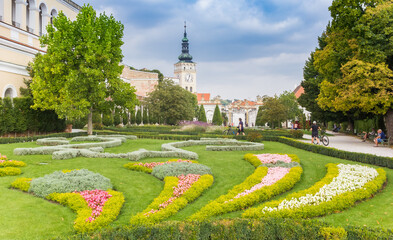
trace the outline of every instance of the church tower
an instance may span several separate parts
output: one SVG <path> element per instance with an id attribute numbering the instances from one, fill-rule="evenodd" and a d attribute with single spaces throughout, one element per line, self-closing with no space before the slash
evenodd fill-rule
<path id="1" fill-rule="evenodd" d="M 182 52 L 180 56 L 178 57 L 179 61 L 175 64 L 174 65 L 174 72 L 175 78 L 179 78 L 179 85 L 183 88 L 193 93 L 196 93 L 196 65 L 197 64 L 192 61 L 192 57 L 189 53 L 189 46 L 186 29 L 186 24 L 185 22 L 184 29 L 184 36 L 182 40 Z"/>

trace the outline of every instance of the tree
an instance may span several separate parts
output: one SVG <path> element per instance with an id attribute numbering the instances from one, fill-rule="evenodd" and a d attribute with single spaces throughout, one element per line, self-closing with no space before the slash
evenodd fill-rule
<path id="1" fill-rule="evenodd" d="M 317 100 L 320 93 L 320 86 L 323 79 L 323 75 L 317 71 L 314 65 L 314 53 L 311 53 L 303 69 L 303 75 L 304 79 L 301 83 L 301 85 L 304 89 L 304 93 L 297 99 L 298 103 L 308 111 L 311 112 L 311 118 L 320 122 L 324 122 L 333 121 L 340 122 L 346 120 L 342 112 L 334 112 L 327 110 L 322 109 L 318 104 Z M 322 39 L 320 37 L 319 46 L 321 49 L 324 44 Z"/>
<path id="2" fill-rule="evenodd" d="M 262 113 L 263 109 L 261 105 L 260 107 L 259 105 L 256 119 L 256 121 L 255 125 L 258 126 L 262 126 L 266 123 L 263 123 L 261 119 L 262 117 Z"/>
<path id="3" fill-rule="evenodd" d="M 135 121 L 137 125 L 138 123 L 138 125 L 142 123 L 142 118 L 141 109 L 139 108 L 136 113 L 136 120 Z"/>
<path id="4" fill-rule="evenodd" d="M 152 115 L 161 123 L 173 125 L 177 124 L 180 120 L 192 120 L 195 114 L 195 108 L 197 104 L 197 100 L 195 95 L 177 85 L 176 86 L 172 80 L 165 79 L 159 83 L 146 99 L 147 107 Z"/>
<path id="5" fill-rule="evenodd" d="M 89 5 L 85 5 L 79 12 L 75 21 L 70 21 L 62 12 L 53 20 L 53 24 L 49 24 L 47 28 L 48 33 L 40 38 L 41 45 L 48 47 L 45 55 L 38 54 L 31 65 L 34 73 L 31 86 L 34 102 L 33 108 L 53 110 L 62 118 L 75 119 L 88 115 L 88 134 L 92 134 L 92 114 L 94 110 L 105 110 L 109 107 L 113 110 L 115 106 L 128 109 L 133 107 L 137 101 L 134 88 L 119 78 L 123 68 L 120 64 L 123 56 L 121 51 L 123 32 L 123 25 L 112 16 L 108 17 L 104 14 L 97 15 L 95 10 Z"/>
<path id="6" fill-rule="evenodd" d="M 148 110 L 147 107 L 144 107 L 143 110 L 143 122 L 144 124 L 148 124 L 149 122 L 148 114 Z"/>
<path id="7" fill-rule="evenodd" d="M 207 122 L 207 120 L 205 110 L 203 105 L 201 105 L 199 110 L 199 114 L 198 121 L 203 122 Z"/>
<path id="8" fill-rule="evenodd" d="M 214 125 L 221 126 L 223 121 L 222 122 L 222 118 L 219 107 L 217 106 L 219 105 L 216 105 L 215 110 L 213 116 L 212 122 Z"/>
<path id="9" fill-rule="evenodd" d="M 298 107 L 300 107 L 297 101 L 295 94 L 291 92 L 285 91 L 280 95 L 279 99 L 286 109 L 286 120 L 294 120 L 299 117 L 302 114 L 302 110 Z"/>
<path id="10" fill-rule="evenodd" d="M 262 111 L 261 115 L 260 122 L 261 125 L 265 125 L 265 123 L 269 123 L 269 125 L 273 128 L 277 127 L 282 122 L 286 120 L 286 113 L 287 109 L 286 108 L 276 96 L 274 97 L 264 97 L 263 104 L 262 108 L 261 106 Z"/>
<path id="11" fill-rule="evenodd" d="M 350 34 L 354 54 L 337 68 L 342 75 L 333 79 L 325 79 L 321 84 L 321 90 L 318 100 L 318 104 L 323 108 L 335 111 L 351 111 L 357 114 L 366 114 L 385 115 L 385 121 L 389 137 L 393 135 L 393 90 L 392 86 L 393 82 L 393 43 L 391 39 L 393 38 L 393 3 L 389 1 L 382 3 L 382 1 L 372 1 L 380 3 L 369 5 L 353 25 L 353 29 L 346 29 Z"/>

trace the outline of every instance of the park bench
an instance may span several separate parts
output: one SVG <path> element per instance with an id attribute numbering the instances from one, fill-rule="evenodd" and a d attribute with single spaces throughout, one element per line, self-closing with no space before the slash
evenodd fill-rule
<path id="1" fill-rule="evenodd" d="M 383 139 L 382 143 L 381 141 L 381 146 L 385 146 L 390 147 L 390 143 L 391 137 L 385 137 L 387 138 Z"/>

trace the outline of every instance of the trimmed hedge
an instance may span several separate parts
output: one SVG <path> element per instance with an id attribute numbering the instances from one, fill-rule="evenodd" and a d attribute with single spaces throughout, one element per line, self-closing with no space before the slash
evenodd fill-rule
<path id="1" fill-rule="evenodd" d="M 172 162 L 167 164 L 161 165 L 159 165 L 153 168 L 153 170 L 151 174 L 161 180 L 168 176 L 173 176 L 177 177 L 181 175 L 196 174 L 201 175 L 212 174 L 211 169 L 207 166 L 205 165 L 186 162 Z"/>
<path id="2" fill-rule="evenodd" d="M 20 175 L 21 173 L 21 169 L 13 167 L 6 167 L 4 168 L 0 168 L 0 177 L 7 176 L 13 176 Z"/>
<path id="3" fill-rule="evenodd" d="M 327 164 L 328 172 L 326 176 L 321 180 L 308 189 L 288 195 L 288 196 L 279 200 L 266 203 L 258 207 L 246 210 L 242 215 L 242 217 L 247 218 L 274 217 L 280 217 L 303 218 L 315 217 L 333 213 L 337 211 L 341 211 L 352 206 L 357 202 L 373 196 L 377 191 L 381 189 L 386 181 L 386 172 L 382 169 L 376 169 L 379 175 L 373 180 L 367 183 L 361 188 L 354 191 L 349 191 L 333 197 L 331 201 L 323 202 L 317 205 L 307 205 L 292 209 L 287 209 L 287 208 L 269 212 L 265 212 L 261 211 L 266 207 L 276 207 L 284 200 L 289 200 L 293 198 L 300 198 L 307 195 L 312 195 L 319 191 L 321 187 L 332 182 L 333 179 L 338 176 L 339 172 L 338 168 L 336 164 Z"/>
<path id="4" fill-rule="evenodd" d="M 137 240 L 158 239 L 180 239 L 184 240 L 207 239 L 245 239 L 249 240 L 272 239 L 313 239 L 317 240 L 330 239 L 344 239 L 346 235 L 348 240 L 369 239 L 392 239 L 393 235 L 392 231 L 379 228 L 357 227 L 353 226 L 337 227 L 333 227 L 326 223 L 315 220 L 265 218 L 256 220 L 252 219 L 238 219 L 194 222 L 178 222 L 180 221 L 165 222 L 148 226 L 142 225 L 131 227 L 121 227 L 106 229 L 100 231 L 92 234 L 79 234 L 72 237 L 62 237 L 59 239 L 68 239 L 89 240 L 96 239 Z"/>
<path id="5" fill-rule="evenodd" d="M 70 138 L 78 136 L 85 136 L 88 134 L 85 132 L 78 132 L 74 133 L 56 133 L 45 135 L 41 135 L 26 137 L 18 137 L 0 138 L 0 144 L 18 143 L 23 142 L 31 142 L 35 141 L 39 139 L 53 137 L 61 137 Z"/>
<path id="6" fill-rule="evenodd" d="M 76 231 L 81 232 L 89 232 L 94 231 L 100 229 L 104 227 L 115 220 L 119 214 L 122 207 L 124 203 L 124 197 L 122 193 L 112 190 L 106 190 L 111 196 L 105 203 L 102 211 L 100 215 L 93 221 L 86 221 L 92 214 L 92 209 L 88 205 L 84 198 L 80 194 L 76 193 L 53 193 L 47 196 L 46 199 L 58 202 L 63 205 L 67 206 L 77 213 L 77 217 L 74 223 L 74 227 Z"/>
<path id="7" fill-rule="evenodd" d="M 177 198 L 170 204 L 164 208 L 155 213 L 149 215 L 145 215 L 153 209 L 158 209 L 160 204 L 166 201 L 173 196 L 173 188 L 178 185 L 178 177 L 167 177 L 163 180 L 165 181 L 164 189 L 157 198 L 155 198 L 151 204 L 142 212 L 132 217 L 130 221 L 131 225 L 151 225 L 157 223 L 174 214 L 201 195 L 203 191 L 210 187 L 213 183 L 214 179 L 212 175 L 202 175 L 184 194 Z"/>
<path id="8" fill-rule="evenodd" d="M 11 188 L 18 189 L 24 192 L 27 192 L 30 187 L 30 184 L 32 180 L 32 178 L 19 178 L 12 182 L 11 184 Z"/>

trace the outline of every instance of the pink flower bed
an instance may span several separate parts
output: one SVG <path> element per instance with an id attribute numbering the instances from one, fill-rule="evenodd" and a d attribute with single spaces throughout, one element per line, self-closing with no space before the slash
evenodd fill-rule
<path id="1" fill-rule="evenodd" d="M 281 161 L 286 163 L 290 163 L 292 160 L 289 156 L 285 154 L 286 155 L 276 154 L 260 154 L 258 155 L 254 155 L 263 163 L 277 163 L 277 161 Z"/>
<path id="2" fill-rule="evenodd" d="M 111 197 L 113 196 L 108 193 L 108 192 L 101 190 L 85 190 L 87 191 L 75 192 L 81 195 L 86 201 L 88 205 L 92 210 L 92 216 L 85 220 L 91 222 L 95 220 L 101 213 L 103 211 L 103 207 L 106 201 Z"/>
<path id="3" fill-rule="evenodd" d="M 0 153 L 0 162 L 4 162 L 4 160 L 7 160 L 7 156 L 5 155 L 1 155 Z"/>
<path id="4" fill-rule="evenodd" d="M 291 170 L 288 168 L 279 167 L 275 167 L 273 168 L 269 168 L 268 171 L 267 175 L 261 180 L 261 182 L 255 185 L 250 189 L 242 192 L 235 196 L 234 199 L 236 199 L 247 195 L 263 187 L 272 185 L 274 184 L 285 176 Z M 233 201 L 233 199 L 232 199 L 228 201 Z"/>
<path id="5" fill-rule="evenodd" d="M 158 165 L 162 165 L 174 162 L 187 162 L 191 163 L 193 161 L 187 160 L 178 159 L 177 161 L 171 161 L 163 162 L 159 162 L 143 163 L 139 163 L 135 165 L 137 165 L 149 168 L 151 169 Z"/>
<path id="6" fill-rule="evenodd" d="M 153 214 L 165 208 L 169 205 L 175 200 L 184 194 L 192 185 L 194 183 L 199 180 L 200 176 L 201 175 L 195 174 L 190 174 L 186 175 L 182 175 L 178 177 L 179 181 L 178 180 L 178 185 L 175 187 L 173 187 L 173 196 L 166 201 L 160 204 L 158 210 L 153 209 L 145 214 L 145 215 L 149 216 L 147 215 Z"/>

